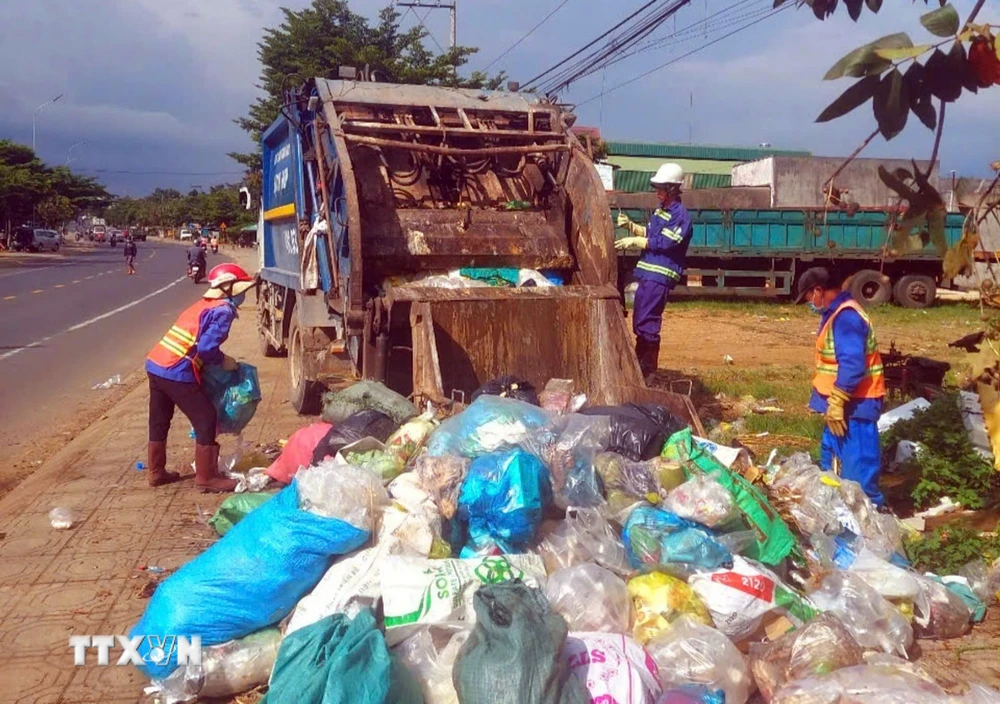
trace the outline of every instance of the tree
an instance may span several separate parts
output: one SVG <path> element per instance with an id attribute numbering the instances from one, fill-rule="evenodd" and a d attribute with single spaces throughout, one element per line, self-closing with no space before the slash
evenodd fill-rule
<path id="1" fill-rule="evenodd" d="M 284 20 L 277 28 L 266 29 L 263 38 L 258 44 L 258 56 L 263 67 L 259 86 L 265 93 L 250 105 L 247 115 L 235 121 L 258 145 L 262 133 L 279 113 L 286 89 L 311 77 L 334 77 L 339 66 L 367 67 L 379 81 L 399 83 L 497 88 L 504 79 L 503 74 L 490 78 L 480 72 L 473 72 L 466 80 L 458 77 L 458 71 L 478 49 L 468 47 L 458 47 L 435 56 L 422 45 L 427 33 L 421 26 L 405 32 L 399 32 L 400 14 L 392 7 L 382 9 L 374 26 L 362 15 L 351 12 L 345 0 L 313 0 L 311 6 L 299 11 L 283 8 Z M 229 155 L 252 172 L 260 170 L 259 146 L 251 153 Z"/>
<path id="2" fill-rule="evenodd" d="M 62 225 L 66 221 L 73 217 L 75 209 L 71 200 L 67 196 L 61 195 L 53 195 L 46 198 L 39 203 L 37 207 L 38 218 L 49 228 L 56 228 Z"/>

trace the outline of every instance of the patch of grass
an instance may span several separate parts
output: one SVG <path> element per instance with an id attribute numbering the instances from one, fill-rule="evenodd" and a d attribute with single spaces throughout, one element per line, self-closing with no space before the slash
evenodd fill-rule
<path id="1" fill-rule="evenodd" d="M 904 541 L 905 550 L 915 569 L 919 571 L 932 571 L 939 575 L 956 574 L 962 566 L 976 559 L 983 559 L 989 564 L 1000 555 L 1000 533 L 980 533 L 972 529 L 959 526 L 942 526 L 918 539 Z"/>

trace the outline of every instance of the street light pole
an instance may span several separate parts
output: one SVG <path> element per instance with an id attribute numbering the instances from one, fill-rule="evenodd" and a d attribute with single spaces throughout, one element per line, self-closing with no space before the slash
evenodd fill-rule
<path id="1" fill-rule="evenodd" d="M 54 103 L 64 96 L 60 94 L 51 100 L 38 106 L 33 112 L 32 127 L 32 149 L 34 153 L 36 149 L 36 118 L 39 111 L 48 106 Z"/>
<path id="2" fill-rule="evenodd" d="M 87 139 L 74 144 L 70 147 L 67 153 L 67 158 L 66 163 L 67 167 L 75 158 L 72 155 L 73 150 L 77 148 L 87 144 L 88 143 Z"/>

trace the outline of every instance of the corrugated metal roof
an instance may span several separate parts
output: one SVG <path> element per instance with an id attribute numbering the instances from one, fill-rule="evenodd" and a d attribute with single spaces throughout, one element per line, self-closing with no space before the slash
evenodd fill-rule
<path id="1" fill-rule="evenodd" d="M 619 192 L 632 193 L 642 192 L 651 190 L 650 181 L 655 172 L 649 171 L 621 170 L 616 168 L 613 177 L 614 189 Z M 684 188 L 691 190 L 710 188 L 722 188 L 731 186 L 731 174 L 712 174 L 690 173 L 685 176 Z"/>
<path id="2" fill-rule="evenodd" d="M 770 156 L 811 156 L 811 152 L 802 150 L 789 150 L 766 147 L 738 147 L 684 144 L 607 141 L 609 155 L 635 156 L 665 158 L 682 158 L 739 161 L 749 161 Z"/>

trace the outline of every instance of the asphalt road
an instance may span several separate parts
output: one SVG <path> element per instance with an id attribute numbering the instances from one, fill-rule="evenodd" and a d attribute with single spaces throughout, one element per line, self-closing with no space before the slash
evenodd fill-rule
<path id="1" fill-rule="evenodd" d="M 50 428 L 57 428 L 96 401 L 104 391 L 91 388 L 117 374 L 124 377 L 141 366 L 147 353 L 183 308 L 197 300 L 206 284 L 196 286 L 186 276 L 186 247 L 152 240 L 138 243 L 137 276 L 127 276 L 122 247 L 69 242 L 56 254 L 5 254 L 0 257 L 0 447 L 22 446 Z M 209 255 L 209 268 L 225 259 L 220 255 Z"/>

